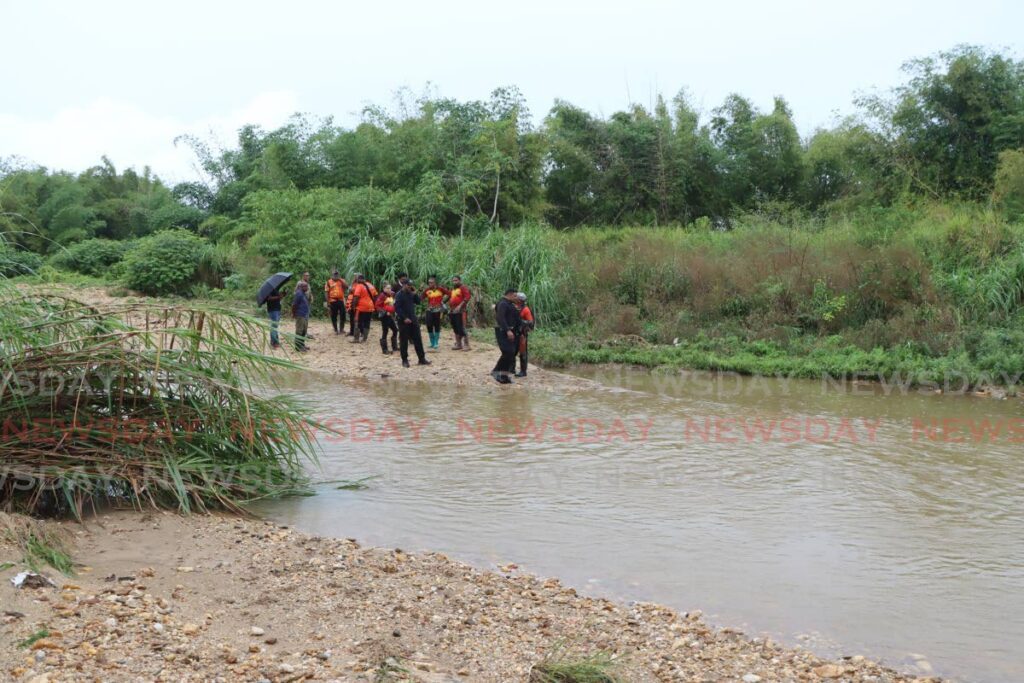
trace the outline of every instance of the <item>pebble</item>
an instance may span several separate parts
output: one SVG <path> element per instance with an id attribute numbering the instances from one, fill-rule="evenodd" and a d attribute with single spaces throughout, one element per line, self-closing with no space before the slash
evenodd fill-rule
<path id="1" fill-rule="evenodd" d="M 252 626 L 250 630 L 250 634 L 255 636 L 259 636 L 264 635 L 265 632 L 263 628 L 256 626 Z"/>
<path id="2" fill-rule="evenodd" d="M 747 674 L 743 675 L 742 679 L 744 683 L 759 683 L 762 679 L 760 676 L 752 673 Z"/>

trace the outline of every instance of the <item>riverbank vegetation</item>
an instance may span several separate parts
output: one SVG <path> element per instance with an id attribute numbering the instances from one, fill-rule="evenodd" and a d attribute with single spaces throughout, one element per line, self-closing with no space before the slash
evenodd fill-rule
<path id="1" fill-rule="evenodd" d="M 907 63 L 905 82 L 894 91 L 859 97 L 857 113 L 802 138 L 782 97 L 765 110 L 737 94 L 709 112 L 698 111 L 685 93 L 601 118 L 561 100 L 536 124 L 515 88 L 498 89 L 487 101 L 460 102 L 435 96 L 400 94 L 395 108 L 368 107 L 354 129 L 302 115 L 276 131 L 242 128 L 235 148 L 219 149 L 199 139 L 183 139 L 196 153 L 204 178 L 167 188 L 147 171 L 119 171 L 108 161 L 77 176 L 8 164 L 0 183 L 0 271 L 54 281 L 69 271 L 152 294 L 247 300 L 267 272 L 311 270 L 315 286 L 333 268 L 383 277 L 461 274 L 479 293 L 475 319 L 486 326 L 490 304 L 509 283 L 528 291 L 542 328 L 534 340 L 534 357 L 550 363 L 621 362 L 807 376 L 861 373 L 909 375 L 920 382 L 964 375 L 971 384 L 1020 384 L 1024 356 L 1024 63 L 1007 55 L 970 46 Z"/>
<path id="2" fill-rule="evenodd" d="M 303 462 L 315 456 L 312 424 L 301 407 L 288 397 L 270 397 L 258 392 L 269 383 L 271 371 L 291 364 L 259 353 L 265 337 L 261 324 L 245 315 L 200 305 L 172 306 L 134 302 L 99 310 L 72 297 L 25 292 L 0 281 L 0 510 L 82 516 L 85 507 L 107 502 L 177 508 L 185 512 L 213 507 L 236 509 L 243 503 L 260 497 L 301 491 L 304 485 Z"/>

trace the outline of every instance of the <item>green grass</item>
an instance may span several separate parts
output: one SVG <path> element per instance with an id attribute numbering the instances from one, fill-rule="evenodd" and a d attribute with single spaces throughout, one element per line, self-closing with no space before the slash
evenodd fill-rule
<path id="1" fill-rule="evenodd" d="M 25 544 L 25 563 L 34 571 L 39 571 L 42 566 L 50 566 L 68 577 L 74 575 L 74 562 L 67 552 L 51 538 L 40 537 L 31 533 Z"/>
<path id="2" fill-rule="evenodd" d="M 29 648 L 38 641 L 49 636 L 51 632 L 46 628 L 40 629 L 21 641 L 17 642 L 17 647 L 21 649 L 25 649 Z"/>
<path id="3" fill-rule="evenodd" d="M 1022 372 L 980 366 L 964 353 L 952 353 L 934 358 L 910 348 L 864 350 L 837 337 L 808 337 L 795 343 L 781 344 L 759 340 L 747 341 L 735 337 L 715 338 L 701 337 L 679 341 L 678 345 L 659 345 L 636 342 L 618 343 L 614 340 L 596 341 L 557 333 L 536 333 L 531 339 L 531 355 L 537 361 L 549 367 L 595 364 L 621 364 L 649 368 L 671 368 L 731 372 L 747 375 L 778 376 L 792 378 L 817 379 L 827 376 L 838 378 L 882 379 L 905 378 L 910 386 L 933 385 L 941 388 L 951 382 L 956 389 L 966 380 L 972 386 L 1007 386 L 1013 391 L 1019 390 Z"/>
<path id="4" fill-rule="evenodd" d="M 573 656 L 566 653 L 559 647 L 531 669 L 530 683 L 618 683 L 622 680 L 614 673 L 617 663 L 610 653 L 600 652 L 588 655 Z"/>

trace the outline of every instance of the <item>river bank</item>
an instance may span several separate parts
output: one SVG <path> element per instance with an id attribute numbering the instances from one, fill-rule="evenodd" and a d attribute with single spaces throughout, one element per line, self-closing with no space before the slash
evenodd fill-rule
<path id="1" fill-rule="evenodd" d="M 834 661 L 705 623 L 698 613 L 683 614 L 653 604 L 628 604 L 583 596 L 555 580 L 520 574 L 513 564 L 482 570 L 435 553 L 363 548 L 353 541 L 310 536 L 266 522 L 221 516 L 183 517 L 166 513 L 111 513 L 82 525 L 60 524 L 73 538 L 69 551 L 81 566 L 73 579 L 53 575 L 56 587 L 17 591 L 7 582 L 0 655 L 10 665 L 4 674 L 19 680 L 341 680 L 504 681 L 529 679 L 531 669 L 552 655 L 575 659 L 603 651 L 615 656 L 617 674 L 623 681 L 763 681 L 788 680 L 921 681 L 855 657 Z M 471 353 L 443 349 L 430 355 L 435 365 L 408 369 L 408 378 L 435 384 L 484 385 L 494 393 L 539 387 L 555 394 L 592 383 L 558 373 L 538 371 L 512 387 L 497 386 L 487 376 L 494 357 L 492 348 L 478 345 Z M 339 378 L 390 381 L 404 371 L 396 356 L 384 356 L 374 344 L 354 345 L 333 335 L 323 321 L 314 323 L 310 353 L 294 357 L 308 367 Z M 7 546 L 0 561 L 18 561 L 18 549 Z M 103 306 L 102 296 L 90 294 L 91 302 Z M 13 576 L 18 567 L 8 567 L 2 576 Z"/>
<path id="2" fill-rule="evenodd" d="M 557 581 L 518 573 L 514 564 L 483 571 L 436 553 L 360 547 L 356 541 L 309 536 L 269 522 L 218 515 L 183 517 L 170 512 L 112 512 L 80 524 L 64 522 L 78 566 L 76 577 L 53 576 L 56 587 L 14 590 L 7 579 L 16 569 L 4 570 L 4 611 L 0 651 L 5 677 L 27 681 L 123 680 L 209 680 L 526 681 L 533 666 L 561 648 L 568 658 L 604 651 L 615 655 L 615 671 L 623 681 L 719 681 L 836 680 L 886 682 L 931 680 L 904 676 L 857 657 L 829 662 L 802 651 L 706 624 L 698 612 L 683 614 L 652 604 L 621 604 L 583 596 Z M 49 634 L 19 648 L 18 644 L 45 630 Z M 15 550 L 3 546 L 5 559 Z"/>

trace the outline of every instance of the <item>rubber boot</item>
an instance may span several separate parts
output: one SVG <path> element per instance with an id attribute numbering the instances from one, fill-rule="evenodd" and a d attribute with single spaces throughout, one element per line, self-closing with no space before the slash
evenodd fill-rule
<path id="1" fill-rule="evenodd" d="M 436 331 L 431 333 L 430 338 L 431 336 L 431 348 L 435 349 L 435 350 L 439 348 L 439 344 L 440 332 Z"/>
<path id="2" fill-rule="evenodd" d="M 520 354 L 520 371 L 516 373 L 516 377 L 527 377 L 528 353 Z"/>
<path id="3" fill-rule="evenodd" d="M 380 344 L 382 351 L 382 353 L 386 355 L 390 355 L 389 348 L 388 350 L 387 341 L 385 337 L 380 340 Z"/>
<path id="4" fill-rule="evenodd" d="M 393 335 L 391 337 L 391 348 L 393 352 L 399 350 L 397 336 Z"/>
<path id="5" fill-rule="evenodd" d="M 457 350 L 462 350 L 463 346 L 462 345 L 462 340 L 463 338 L 459 336 L 456 336 L 456 342 L 454 346 L 453 345 L 452 350 L 459 351 Z"/>

